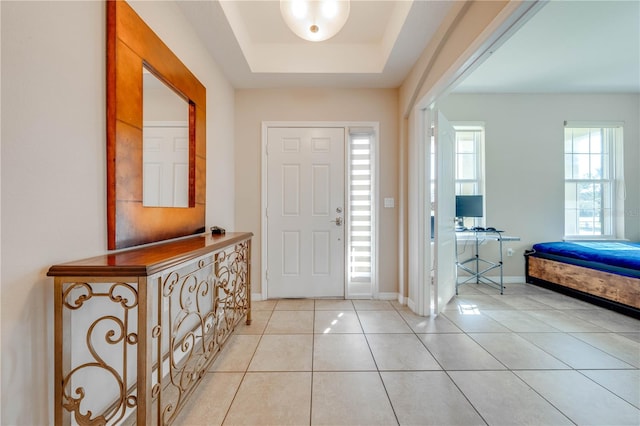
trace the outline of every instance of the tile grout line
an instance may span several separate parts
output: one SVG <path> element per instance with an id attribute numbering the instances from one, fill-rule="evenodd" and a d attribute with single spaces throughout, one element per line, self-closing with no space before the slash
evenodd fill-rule
<path id="1" fill-rule="evenodd" d="M 242 372 L 242 377 L 231 400 L 220 425 L 224 425 L 227 418 L 235 401 L 241 387 L 247 375 L 249 368 L 258 349 L 259 345 L 263 338 L 266 327 L 272 316 L 275 309 L 274 305 L 274 309 L 270 310 L 270 313 L 267 320 L 266 319 L 265 327 L 262 331 L 259 336 L 260 336 L 257 343 L 252 355 L 251 356 L 243 373 Z M 241 334 L 236 334 L 234 329 L 234 335 L 238 336 Z"/>
<path id="2" fill-rule="evenodd" d="M 548 403 L 572 423 L 575 424 L 567 415 L 545 398 L 536 390 L 531 387 L 526 381 L 518 375 L 510 368 L 499 360 L 483 346 L 478 342 L 465 330 L 459 327 L 463 334 L 465 335 L 484 350 L 506 368 L 507 372 L 511 373 L 516 379 L 521 381 L 526 386 Z M 445 370 L 445 372 L 452 382 L 477 413 L 488 426 L 489 423 L 469 398 L 458 385 L 454 379 L 450 375 L 448 370 Z M 503 326 L 510 332 L 507 334 L 512 334 L 519 335 L 514 331 L 506 326 Z M 452 370 L 450 371 L 490 371 L 492 370 Z M 487 315 L 481 314 L 492 320 L 497 322 L 502 325 L 500 322 Z M 542 348 L 538 348 L 546 352 Z M 506 370 L 498 370 L 502 372 Z M 537 347 L 539 346 L 533 344 Z"/>
<path id="3" fill-rule="evenodd" d="M 409 327 L 418 340 L 424 347 L 427 351 L 440 367 L 442 371 L 473 409 L 483 422 L 487 425 L 489 424 L 485 418 L 458 385 L 453 379 L 449 373 L 440 362 L 433 354 L 429 349 L 424 341 L 420 338 L 415 330 L 409 324 L 405 318 L 398 312 L 398 313 Z M 445 315 L 445 318 L 453 324 L 463 333 L 466 334 L 466 332 L 459 327 L 448 318 Z M 446 334 L 454 334 L 454 333 L 448 333 Z M 432 334 L 438 334 L 437 332 Z M 455 333 L 456 335 L 461 333 Z"/>
<path id="4" fill-rule="evenodd" d="M 541 393 L 526 382 L 521 376 L 516 373 L 518 371 L 572 371 L 577 373 L 591 381 L 604 390 L 612 394 L 633 407 L 638 408 L 636 405 L 631 403 L 614 392 L 584 374 L 579 370 L 566 363 L 535 343 L 525 338 L 522 334 L 532 333 L 555 334 L 563 334 L 574 338 L 603 353 L 629 365 L 627 362 L 614 355 L 587 342 L 580 339 L 569 332 L 561 330 L 553 332 L 518 332 L 505 326 L 509 330 L 509 334 L 513 334 L 524 339 L 538 348 L 551 357 L 557 360 L 569 368 L 563 369 L 551 369 L 515 370 L 510 368 L 501 362 L 507 369 L 512 374 L 528 388 L 537 394 L 543 400 L 555 409 L 572 423 L 576 424 L 567 414 L 545 397 Z M 572 309 L 564 309 L 552 306 L 548 311 L 557 312 L 571 317 L 578 320 L 580 320 L 604 329 L 599 333 L 616 334 L 614 332 L 591 322 L 565 312 Z M 493 356 L 487 349 L 469 335 L 467 331 L 461 329 L 461 331 Z M 523 310 L 529 316 L 536 319 L 527 313 L 528 310 Z M 488 315 L 484 315 L 489 318 L 497 321 Z M 460 388 L 461 393 L 468 399 Z M 551 325 L 545 321 L 541 321 L 546 324 Z M 637 369 L 630 365 L 631 369 Z M 534 297 L 532 300 L 537 301 Z"/>
<path id="5" fill-rule="evenodd" d="M 359 313 L 357 309 L 354 304 L 354 308 L 356 311 L 356 315 L 360 324 L 361 330 L 362 328 L 362 333 L 372 358 L 377 373 L 386 395 L 388 401 L 393 413 L 396 420 L 397 425 L 401 425 L 400 424 L 399 418 L 390 396 L 378 365 L 378 363 L 373 352 L 368 338 L 361 321 Z M 392 306 L 395 312 L 397 312 L 394 307 Z"/>
<path id="6" fill-rule="evenodd" d="M 314 298 L 313 304 L 314 306 L 312 318 L 312 325 L 311 323 L 312 331 L 311 356 L 311 368 L 310 389 L 309 412 L 309 425 L 311 426 L 313 421 L 313 395 L 315 372 L 314 373 L 315 343 L 315 339 L 316 333 L 315 329 L 316 307 L 316 301 Z"/>
<path id="7" fill-rule="evenodd" d="M 447 370 L 431 352 L 414 328 L 409 324 L 409 320 L 402 314 L 400 309 L 392 303 L 387 301 L 395 313 L 400 316 L 403 322 L 409 329 L 409 333 L 368 333 L 372 334 L 411 334 L 415 336 L 445 374 L 461 395 L 484 423 L 489 424 L 469 398 L 452 378 L 449 372 L 460 371 L 491 371 L 508 372 L 517 377 L 517 380 L 523 384 L 572 423 L 576 424 L 568 415 L 546 398 L 537 390 L 528 384 L 526 380 L 516 373 L 522 371 L 574 371 L 599 387 L 638 410 L 639 407 L 622 396 L 593 379 L 577 368 L 567 364 L 537 344 L 525 338 L 526 334 L 535 333 L 554 334 L 570 336 L 588 346 L 629 365 L 629 368 L 614 370 L 629 370 L 638 371 L 640 368 L 630 364 L 614 354 L 625 354 L 622 352 L 616 352 L 612 353 L 574 335 L 578 333 L 592 334 L 599 333 L 610 335 L 618 335 L 619 333 L 599 325 L 567 313 L 567 309 L 552 307 L 548 311 L 567 315 L 578 320 L 601 327 L 603 331 L 568 332 L 561 330 L 553 332 L 540 332 L 532 331 L 518 332 L 505 325 L 508 334 L 522 338 L 539 349 L 552 358 L 567 366 L 567 368 L 558 369 L 552 368 L 522 369 L 512 369 L 481 344 L 469 334 L 482 334 L 482 331 L 465 331 L 445 315 L 443 316 L 461 331 L 455 334 L 463 334 L 486 352 L 506 370 L 500 369 Z M 400 424 L 399 418 L 390 396 L 379 365 L 373 353 L 369 337 L 365 331 L 361 318 L 362 312 L 381 312 L 381 309 L 357 309 L 354 302 L 350 300 L 351 305 L 355 313 L 361 330 L 357 333 L 338 333 L 342 334 L 363 334 L 366 344 L 384 390 L 397 423 Z M 315 374 L 315 350 L 316 336 L 321 335 L 316 331 L 317 307 L 317 299 L 313 299 L 313 306 L 311 338 L 311 383 L 309 407 L 309 425 L 313 425 L 313 389 Z M 238 395 L 239 391 L 249 372 L 249 368 L 256 355 L 259 345 L 267 331 L 267 327 L 272 318 L 277 306 L 277 301 L 269 313 L 264 329 L 260 334 L 255 348 L 249 360 L 227 409 L 221 424 L 227 421 L 233 405 Z M 383 370 L 393 372 L 408 372 L 413 371 L 417 372 L 430 371 L 437 372 L 437 370 Z M 504 319 L 499 321 L 488 315 L 482 314 L 487 318 L 502 324 L 509 323 Z M 372 370 L 349 370 L 349 372 L 372 372 Z M 590 368 L 585 370 L 610 370 L 606 368 Z M 272 373 L 282 373 L 290 370 L 276 371 L 268 371 Z M 517 311 L 521 311 L 530 316 L 526 310 L 516 308 Z M 453 334 L 447 332 L 443 333 L 423 333 L 426 334 Z M 347 372 L 341 369 L 327 372 Z M 309 309 L 285 309 L 289 310 L 302 311 Z M 292 333 L 275 333 L 283 335 L 291 335 Z M 608 345 L 604 345 L 605 348 L 616 349 Z M 308 333 L 293 333 L 303 335 Z M 542 321 L 534 317 L 530 317 L 536 320 Z M 632 338 L 628 340 L 635 342 Z M 530 298 L 535 301 L 534 297 Z"/>

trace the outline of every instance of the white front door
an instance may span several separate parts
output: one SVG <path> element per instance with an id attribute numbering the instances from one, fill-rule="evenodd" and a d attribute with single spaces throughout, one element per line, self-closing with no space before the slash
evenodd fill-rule
<path id="1" fill-rule="evenodd" d="M 183 126 L 163 125 L 151 126 L 145 125 L 143 133 L 143 205 L 151 207 L 188 207 L 189 203 L 189 130 L 187 124 Z"/>
<path id="2" fill-rule="evenodd" d="M 436 314 L 440 313 L 455 294 L 456 265 L 456 245 L 454 224 L 455 212 L 455 131 L 452 126 L 441 112 L 436 110 L 434 113 L 435 141 L 437 161 L 436 208 L 435 214 L 437 231 L 435 236 L 436 260 L 434 297 L 435 301 L 434 309 Z"/>
<path id="3" fill-rule="evenodd" d="M 284 128 L 270 127 L 267 134 L 267 294 L 269 298 L 344 297 L 345 203 L 344 185 L 345 145 L 345 130 L 341 128 Z"/>

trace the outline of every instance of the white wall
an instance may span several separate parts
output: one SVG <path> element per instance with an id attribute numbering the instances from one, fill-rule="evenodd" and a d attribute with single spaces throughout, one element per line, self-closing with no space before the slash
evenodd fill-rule
<path id="1" fill-rule="evenodd" d="M 50 265 L 104 253 L 107 247 L 106 228 L 106 186 L 105 3 L 95 1 L 63 2 L 13 2 L 1 1 L 2 144 L 1 149 L 1 272 L 2 424 L 40 425 L 52 424 L 53 396 L 53 341 L 52 280 L 45 275 Z M 174 2 L 154 2 L 133 4 L 138 12 L 192 71 L 207 88 L 208 205 L 206 215 L 207 224 L 234 225 L 233 136 L 234 92 L 186 23 Z"/>
<path id="2" fill-rule="evenodd" d="M 524 276 L 523 252 L 537 242 L 561 240 L 564 234 L 564 142 L 564 121 L 624 121 L 624 142 L 625 176 L 627 192 L 625 203 L 625 238 L 640 241 L 640 120 L 640 94 L 634 94 L 472 94 L 454 94 L 441 101 L 439 107 L 451 121 L 481 121 L 485 123 L 486 225 L 504 229 L 507 234 L 521 236 L 521 242 L 507 243 L 514 248 L 514 258 L 505 258 L 505 276 Z"/>

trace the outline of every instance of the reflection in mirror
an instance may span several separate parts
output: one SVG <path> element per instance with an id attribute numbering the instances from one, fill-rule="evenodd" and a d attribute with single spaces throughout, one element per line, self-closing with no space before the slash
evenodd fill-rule
<path id="1" fill-rule="evenodd" d="M 143 66 L 143 207 L 189 207 L 189 105 L 185 100 Z"/>

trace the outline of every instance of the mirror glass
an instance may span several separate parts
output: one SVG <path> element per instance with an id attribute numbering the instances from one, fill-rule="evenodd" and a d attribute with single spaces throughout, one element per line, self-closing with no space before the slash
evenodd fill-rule
<path id="1" fill-rule="evenodd" d="M 179 95 L 145 67 L 143 69 L 143 207 L 189 207 L 189 106 L 186 100 Z"/>

